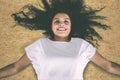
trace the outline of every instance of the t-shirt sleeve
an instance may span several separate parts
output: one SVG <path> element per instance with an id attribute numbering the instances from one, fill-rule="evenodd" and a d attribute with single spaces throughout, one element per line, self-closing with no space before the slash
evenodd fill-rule
<path id="1" fill-rule="evenodd" d="M 26 53 L 28 57 L 33 64 L 34 61 L 35 63 L 37 58 L 40 54 L 40 49 L 41 51 L 40 46 L 40 41 L 38 40 L 36 41 L 30 45 L 25 48 Z"/>
<path id="2" fill-rule="evenodd" d="M 83 41 L 83 48 L 84 52 L 83 50 L 83 55 L 89 62 L 91 58 L 92 58 L 96 52 L 96 48 L 92 45 L 86 41 Z"/>

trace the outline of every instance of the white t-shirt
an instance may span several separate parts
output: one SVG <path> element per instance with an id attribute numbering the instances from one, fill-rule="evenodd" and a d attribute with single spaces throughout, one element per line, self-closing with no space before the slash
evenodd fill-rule
<path id="1" fill-rule="evenodd" d="M 84 40 L 79 38 L 73 38 L 68 42 L 53 41 L 47 38 L 41 38 L 39 39 L 29 46 L 25 48 L 26 52 L 26 53 L 28 57 L 31 61 L 34 69 L 35 69 L 38 79 L 39 80 L 83 80 L 83 73 L 85 68 L 87 64 L 90 60 L 90 59 L 95 53 L 96 49 L 90 44 Z"/>

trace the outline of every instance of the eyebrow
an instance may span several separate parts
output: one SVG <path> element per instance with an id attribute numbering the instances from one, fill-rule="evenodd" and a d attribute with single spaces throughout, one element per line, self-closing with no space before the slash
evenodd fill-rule
<path id="1" fill-rule="evenodd" d="M 53 20 L 58 20 L 60 18 L 53 18 Z M 70 20 L 70 18 L 63 18 L 66 20 Z"/>

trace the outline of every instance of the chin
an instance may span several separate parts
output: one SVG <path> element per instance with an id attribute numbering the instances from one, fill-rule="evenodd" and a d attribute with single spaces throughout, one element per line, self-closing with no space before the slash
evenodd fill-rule
<path id="1" fill-rule="evenodd" d="M 67 38 L 69 36 L 67 35 L 61 34 L 63 35 L 58 35 L 58 37 L 63 38 Z"/>

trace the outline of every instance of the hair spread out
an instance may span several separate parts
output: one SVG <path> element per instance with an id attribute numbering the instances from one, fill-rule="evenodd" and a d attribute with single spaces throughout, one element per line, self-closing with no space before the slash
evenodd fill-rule
<path id="1" fill-rule="evenodd" d="M 86 40 L 92 44 L 93 46 L 97 47 L 98 45 L 97 41 L 102 38 L 98 32 L 96 31 L 95 31 L 94 27 L 97 27 L 106 30 L 106 29 L 110 29 L 110 27 L 97 21 L 94 20 L 99 19 L 105 19 L 106 17 L 95 14 L 103 9 L 103 8 L 96 10 L 89 8 L 91 7 L 86 7 L 84 3 L 84 0 L 41 0 L 41 1 L 44 6 L 44 10 L 38 8 L 32 5 L 25 5 L 20 11 L 13 14 L 12 13 L 12 18 L 13 16 L 16 22 L 17 20 L 17 25 L 20 25 L 31 30 L 45 30 L 46 32 L 44 34 L 52 38 L 54 36 L 52 32 L 51 27 L 52 18 L 58 13 L 64 13 L 68 14 L 71 19 L 72 27 L 71 27 L 72 29 L 70 35 L 70 37 L 78 37 Z"/>

